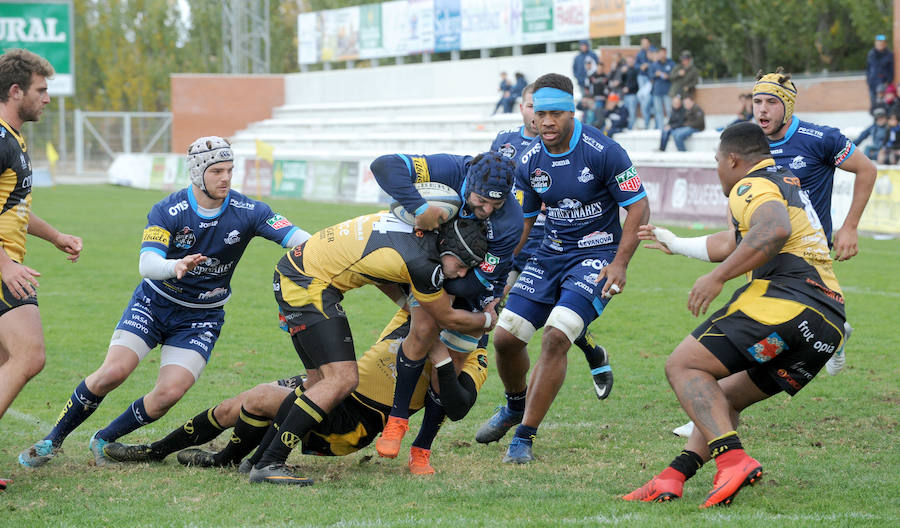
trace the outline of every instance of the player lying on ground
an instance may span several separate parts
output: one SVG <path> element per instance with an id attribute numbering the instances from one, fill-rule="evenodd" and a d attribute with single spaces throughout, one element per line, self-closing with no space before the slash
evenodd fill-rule
<path id="1" fill-rule="evenodd" d="M 724 193 L 728 196 L 733 230 L 710 235 L 701 250 L 709 261 L 721 262 L 712 272 L 697 279 L 691 291 L 687 306 L 694 316 L 704 313 L 728 280 L 750 272 L 751 281 L 736 291 L 730 302 L 710 316 L 677 346 L 666 363 L 666 376 L 679 401 L 696 426 L 681 454 L 662 472 L 641 487 L 625 496 L 625 500 L 666 501 L 681 497 L 684 483 L 710 458 L 716 458 L 717 471 L 713 487 L 701 507 L 728 505 L 743 486 L 755 483 L 762 475 L 762 465 L 745 453 L 736 431 L 741 410 L 783 391 L 793 396 L 813 379 L 844 340 L 844 305 L 841 290 L 833 270 L 827 239 L 795 176 L 789 171 L 774 164 L 763 130 L 753 123 L 740 123 L 727 128 L 722 134 L 717 154 L 717 169 Z M 668 252 L 650 224 L 641 226 L 640 239 L 655 241 Z"/>
<path id="2" fill-rule="evenodd" d="M 257 386 L 200 413 L 162 439 L 151 444 L 131 445 L 112 443 L 106 446 L 105 452 L 110 459 L 125 462 L 160 461 L 173 452 L 181 450 L 177 459 L 183 464 L 210 467 L 237 464 L 258 445 L 281 407 L 282 419 L 296 398 L 315 383 L 318 373 L 313 369 L 308 372 L 305 380 L 300 376 Z M 301 439 L 303 453 L 331 456 L 343 456 L 364 448 L 382 431 L 391 407 L 395 381 L 391 367 L 396 362 L 396 353 L 410 326 L 409 312 L 401 308 L 382 332 L 378 340 L 358 361 L 360 380 L 356 390 Z M 487 376 L 487 352 L 482 348 L 471 354 L 461 367 L 463 371 L 457 376 L 452 363 L 446 363 L 435 369 L 428 363 L 413 395 L 410 406 L 411 414 L 423 408 L 437 410 L 427 415 L 443 417 L 446 413 L 453 420 L 459 420 L 467 414 Z M 410 450 L 409 469 L 413 474 L 433 474 L 435 469 L 430 465 L 431 444 L 444 420 L 425 420 Z M 211 441 L 229 427 L 235 427 L 230 440 L 224 449 L 215 453 L 200 449 L 184 449 Z M 257 461 L 252 458 L 241 464 L 245 472 Z M 256 453 L 260 457 L 265 446 Z"/>

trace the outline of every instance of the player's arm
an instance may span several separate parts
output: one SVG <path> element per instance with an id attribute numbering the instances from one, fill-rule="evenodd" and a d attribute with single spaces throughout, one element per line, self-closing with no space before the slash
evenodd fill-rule
<path id="1" fill-rule="evenodd" d="M 447 217 L 447 212 L 438 207 L 429 206 L 427 202 L 416 189 L 413 183 L 415 173 L 411 161 L 408 156 L 401 154 L 393 154 L 377 157 L 369 167 L 378 184 L 386 193 L 399 202 L 408 212 L 416 217 L 416 227 L 425 230 L 436 229 Z M 425 163 L 423 157 L 421 162 Z"/>
<path id="2" fill-rule="evenodd" d="M 473 312 L 452 308 L 452 297 L 442 292 L 439 296 L 429 301 L 418 299 L 420 305 L 436 322 L 439 327 L 464 333 L 473 333 L 480 330 L 489 331 L 493 329 L 498 319 L 495 308 L 498 301 L 493 301 L 486 306 L 483 312 Z"/>
<path id="3" fill-rule="evenodd" d="M 622 235 L 614 260 L 598 272 L 598 283 L 605 278 L 607 279 L 600 294 L 606 296 L 619 293 L 624 290 L 626 282 L 626 271 L 628 264 L 639 244 L 638 232 L 640 226 L 646 224 L 650 216 L 649 200 L 645 197 L 625 206 L 627 216 L 622 229 Z M 613 288 L 614 284 L 618 288 Z"/>
<path id="4" fill-rule="evenodd" d="M 650 224 L 644 224 L 639 227 L 638 235 L 639 239 L 652 242 L 643 247 L 650 249 L 657 249 L 667 254 L 677 254 L 709 262 L 720 262 L 729 256 L 736 246 L 733 226 L 729 229 L 712 234 L 698 237 L 679 237 L 667 229 Z"/>
<path id="5" fill-rule="evenodd" d="M 401 308 L 405 308 L 407 304 L 407 300 L 408 296 L 399 285 L 392 283 L 387 284 L 377 284 L 376 287 L 380 290 L 396 304 Z"/>
<path id="6" fill-rule="evenodd" d="M 537 214 L 529 217 L 525 217 L 523 223 L 523 231 L 520 240 L 513 251 L 514 255 L 518 255 L 528 240 L 528 237 L 535 223 L 537 218 Z"/>
<path id="7" fill-rule="evenodd" d="M 833 244 L 836 260 L 841 261 L 850 259 L 858 253 L 858 225 L 875 183 L 877 175 L 876 166 L 859 149 L 855 149 L 853 153 L 840 165 L 841 169 L 855 174 L 853 192 L 850 207 L 843 224 L 833 235 Z"/>
<path id="8" fill-rule="evenodd" d="M 721 291 L 725 282 L 755 269 L 769 261 L 779 253 L 790 236 L 792 231 L 788 212 L 784 203 L 778 200 L 767 200 L 756 207 L 750 218 L 748 231 L 734 251 L 711 272 L 699 278 L 695 283 L 689 295 L 688 308 L 694 316 L 705 314 L 709 305 Z"/>
<path id="9" fill-rule="evenodd" d="M 30 234 L 48 241 L 55 245 L 58 249 L 68 254 L 67 259 L 73 262 L 77 261 L 83 248 L 82 239 L 76 236 L 62 233 L 32 212 L 30 212 L 27 232 Z"/>

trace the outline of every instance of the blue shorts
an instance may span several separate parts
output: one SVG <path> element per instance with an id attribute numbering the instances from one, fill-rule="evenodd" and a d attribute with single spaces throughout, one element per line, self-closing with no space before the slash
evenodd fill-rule
<path id="1" fill-rule="evenodd" d="M 159 345 L 166 345 L 178 348 L 194 350 L 208 362 L 213 348 L 218 338 L 224 322 L 224 311 L 221 307 L 206 309 L 190 308 L 179 305 L 160 296 L 142 281 L 137 287 L 116 328 L 137 335 L 152 349 Z"/>
<path id="2" fill-rule="evenodd" d="M 524 269 L 531 258 L 536 253 L 542 242 L 542 237 L 529 237 L 521 250 L 514 260 L 513 266 L 516 271 L 521 273 Z"/>
<path id="3" fill-rule="evenodd" d="M 541 248 L 527 264 L 512 288 L 505 308 L 528 320 L 536 328 L 542 327 L 554 306 L 566 306 L 579 314 L 587 327 L 602 311 L 610 299 L 600 299 L 599 294 L 604 282 L 595 284 L 599 271 L 614 259 L 615 250 L 599 251 L 595 249 L 557 253 Z"/>

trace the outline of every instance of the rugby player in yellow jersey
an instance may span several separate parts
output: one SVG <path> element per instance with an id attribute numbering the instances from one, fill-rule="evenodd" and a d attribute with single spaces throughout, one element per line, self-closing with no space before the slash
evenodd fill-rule
<path id="1" fill-rule="evenodd" d="M 463 277 L 470 268 L 482 262 L 487 251 L 486 229 L 480 220 L 456 218 L 442 225 L 437 232 L 424 232 L 404 223 L 387 211 L 355 218 L 319 231 L 303 244 L 289 251 L 277 264 L 274 279 L 275 296 L 288 330 L 296 339 L 297 349 L 307 368 L 316 367 L 322 378 L 296 398 L 279 431 L 250 473 L 250 481 L 282 484 L 309 485 L 311 480 L 294 476 L 283 464 L 291 451 L 310 430 L 325 419 L 326 415 L 357 387 L 358 371 L 350 326 L 341 304 L 344 292 L 369 284 L 375 284 L 382 288 L 407 286 L 414 301 L 443 328 L 470 334 L 492 329 L 496 319 L 496 300 L 487 305 L 483 313 L 451 308 L 451 297 L 443 291 L 443 279 Z"/>
<path id="2" fill-rule="evenodd" d="M 681 454 L 663 471 L 641 487 L 625 496 L 624 500 L 667 501 L 681 497 L 683 485 L 710 458 L 716 459 L 717 471 L 712 489 L 702 506 L 729 505 L 742 486 L 755 483 L 762 475 L 762 465 L 745 452 L 736 432 L 740 411 L 783 390 L 792 396 L 811 381 L 843 342 L 845 314 L 842 292 L 833 271 L 828 242 L 812 204 L 800 188 L 800 181 L 788 170 L 776 167 L 763 131 L 755 123 L 740 123 L 729 127 L 722 133 L 716 157 L 718 174 L 729 203 L 733 229 L 708 236 L 699 251 L 711 261 L 721 262 L 713 271 L 697 279 L 689 295 L 688 308 L 695 316 L 704 313 L 721 291 L 725 282 L 746 273 L 751 281 L 736 291 L 730 302 L 713 314 L 678 345 L 666 363 L 666 375 L 682 406 L 696 426 Z M 642 225 L 638 237 L 655 242 L 649 246 L 672 253 L 653 225 Z"/>
<path id="3" fill-rule="evenodd" d="M 45 360 L 45 345 L 36 294 L 40 273 L 24 264 L 26 233 L 45 239 L 67 254 L 70 261 L 76 262 L 82 249 L 82 240 L 78 237 L 61 233 L 31 211 L 32 168 L 21 128 L 26 121 L 38 121 L 44 107 L 51 101 L 47 89 L 47 77 L 54 76 L 54 69 L 47 60 L 27 50 L 11 49 L 0 55 L 0 205 L 0 285 L 0 389 L 0 419 L 26 382 L 42 370 Z M 0 491 L 5 487 L 4 480 L 0 478 Z"/>
<path id="4" fill-rule="evenodd" d="M 179 449 L 178 460 L 181 464 L 205 467 L 215 467 L 242 463 L 239 471 L 248 472 L 274 436 L 298 396 L 313 386 L 318 377 L 316 369 L 309 369 L 307 374 L 256 386 L 203 411 L 159 441 L 144 445 L 108 444 L 104 452 L 114 460 L 126 462 L 145 461 L 159 461 Z M 301 439 L 302 453 L 329 456 L 343 456 L 364 448 L 382 431 L 391 408 L 396 378 L 394 372 L 397 350 L 410 329 L 410 316 L 408 310 L 400 309 L 384 329 L 378 340 L 358 361 L 359 385 L 351 394 Z M 450 362 L 434 369 L 429 362 L 412 396 L 410 413 L 435 406 L 440 408 L 439 417 L 445 413 L 455 420 L 462 418 L 474 404 L 477 394 L 487 377 L 487 358 L 485 349 L 478 349 L 463 362 L 458 378 Z M 415 474 L 433 474 L 435 469 L 429 463 L 430 447 L 443 419 L 434 424 L 424 424 L 418 436 L 427 435 L 428 449 L 418 448 L 410 462 L 410 471 Z M 216 453 L 197 448 L 183 449 L 210 441 L 228 427 L 235 427 L 226 448 Z M 257 454 L 241 463 L 241 460 L 258 445 Z M 276 425 L 269 430 L 273 417 Z"/>

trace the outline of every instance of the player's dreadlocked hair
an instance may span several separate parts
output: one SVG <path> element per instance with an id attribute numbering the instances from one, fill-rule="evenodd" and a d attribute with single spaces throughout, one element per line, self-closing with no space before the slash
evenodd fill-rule
<path id="1" fill-rule="evenodd" d="M 536 79 L 534 83 L 534 91 L 536 92 L 542 88 L 547 87 L 559 89 L 570 94 L 574 94 L 573 82 L 566 76 L 554 73 L 550 73 L 541 76 Z"/>
<path id="2" fill-rule="evenodd" d="M 721 134 L 719 148 L 720 152 L 726 154 L 733 153 L 746 160 L 754 160 L 771 156 L 769 143 L 762 129 L 757 124 L 750 122 L 742 122 L 727 127 Z"/>

